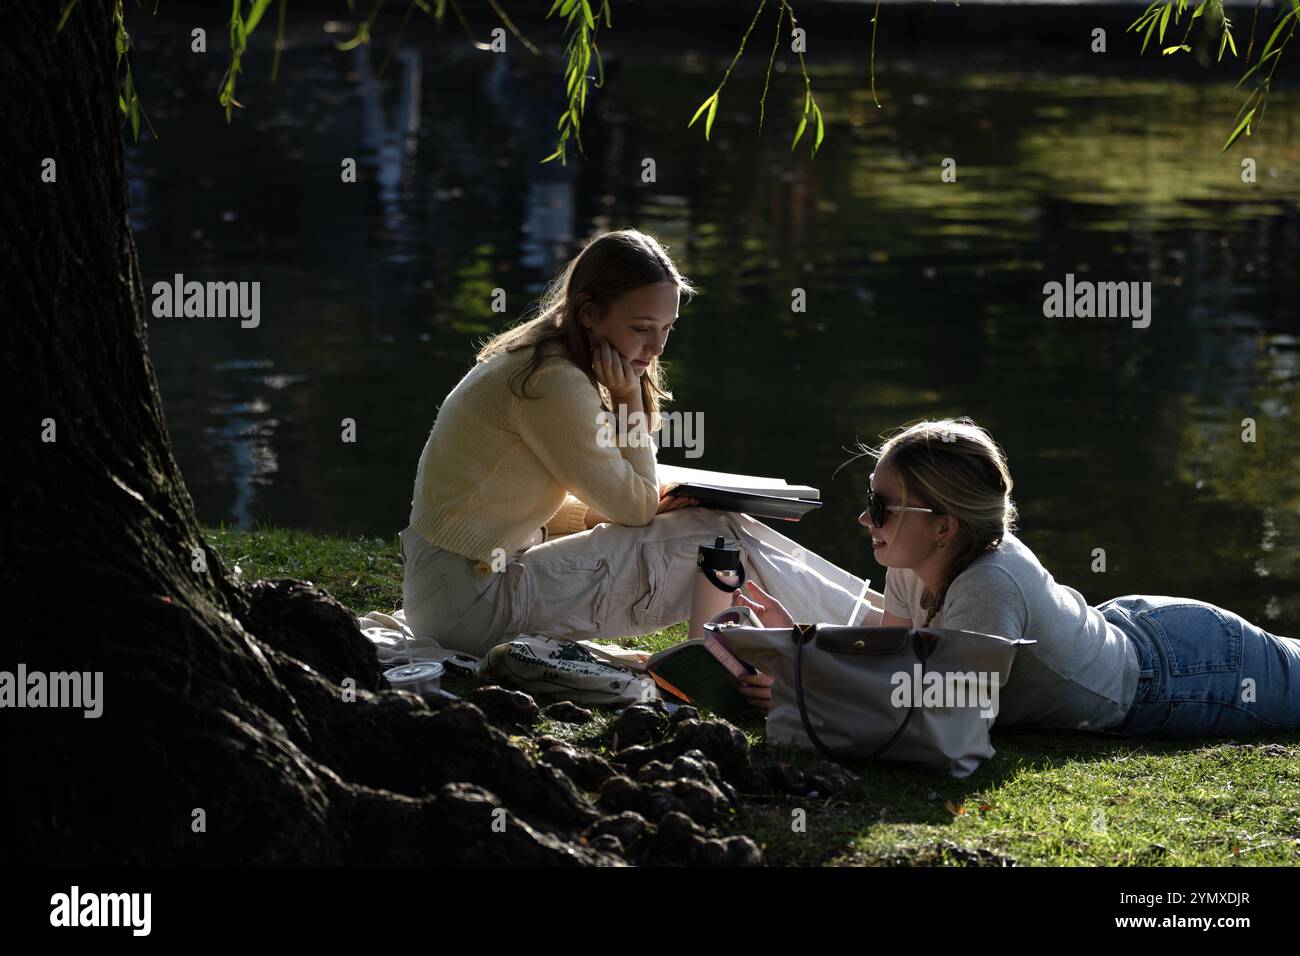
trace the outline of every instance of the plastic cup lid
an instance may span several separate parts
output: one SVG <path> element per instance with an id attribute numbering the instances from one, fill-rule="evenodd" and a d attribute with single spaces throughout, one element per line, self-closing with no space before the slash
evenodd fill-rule
<path id="1" fill-rule="evenodd" d="M 391 683 L 415 683 L 442 677 L 445 669 L 441 663 L 435 662 L 407 664 L 385 670 L 384 677 Z"/>

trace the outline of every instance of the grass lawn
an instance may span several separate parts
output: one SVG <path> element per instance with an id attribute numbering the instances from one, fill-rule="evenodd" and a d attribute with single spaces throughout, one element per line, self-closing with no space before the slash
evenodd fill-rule
<path id="1" fill-rule="evenodd" d="M 857 783 L 825 799 L 746 795 L 744 810 L 728 829 L 751 836 L 762 846 L 769 865 L 1300 865 L 1300 733 L 1248 740 L 1123 741 L 1081 733 L 995 732 L 996 755 L 964 781 L 890 764 L 852 765 Z M 207 538 L 228 566 L 238 565 L 246 579 L 293 577 L 312 581 L 357 612 L 392 609 L 400 604 L 402 567 L 398 538 L 336 538 L 271 527 L 252 532 L 210 527 Z M 765 743 L 759 714 L 742 728 L 750 737 L 756 763 L 780 762 L 798 767 L 819 762 L 817 755 Z M 597 719 L 584 727 L 544 722 L 537 731 L 593 746 L 613 712 L 597 710 Z M 684 624 L 618 643 L 657 650 L 685 638 Z M 803 816 L 802 831 L 793 822 Z"/>

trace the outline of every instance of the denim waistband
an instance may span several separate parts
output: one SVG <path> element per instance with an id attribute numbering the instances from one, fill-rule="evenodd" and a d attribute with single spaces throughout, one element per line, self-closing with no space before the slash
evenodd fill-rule
<path id="1" fill-rule="evenodd" d="M 1159 647 L 1146 630 L 1125 609 L 1114 602 L 1107 602 L 1098 607 L 1107 621 L 1115 626 L 1134 646 L 1139 668 L 1138 679 L 1133 698 L 1125 715 L 1117 725 L 1108 729 L 1112 732 L 1122 732 L 1129 724 L 1145 699 L 1161 665 Z"/>

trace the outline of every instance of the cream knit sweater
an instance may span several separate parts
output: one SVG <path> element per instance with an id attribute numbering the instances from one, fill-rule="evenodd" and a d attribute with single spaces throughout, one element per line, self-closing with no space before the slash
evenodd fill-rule
<path id="1" fill-rule="evenodd" d="M 409 525 L 436 546 L 481 561 L 491 561 L 495 547 L 513 555 L 544 525 L 549 536 L 584 531 L 588 504 L 621 525 L 646 526 L 657 514 L 658 500 L 654 443 L 604 448 L 598 440 L 601 405 L 598 390 L 556 343 L 550 343 L 539 368 L 523 389 L 517 380 L 514 389 L 537 397 L 520 398 L 510 389 L 509 376 L 531 359 L 532 347 L 500 354 L 468 371 L 443 402 L 419 460 Z"/>

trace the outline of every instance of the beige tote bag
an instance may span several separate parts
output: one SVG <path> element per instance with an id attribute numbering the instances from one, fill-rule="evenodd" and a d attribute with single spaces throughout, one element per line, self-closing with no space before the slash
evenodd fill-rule
<path id="1" fill-rule="evenodd" d="M 772 705 L 765 728 L 769 740 L 816 748 L 827 756 L 860 759 L 880 759 L 919 764 L 965 778 L 995 752 L 988 735 L 1018 647 L 1036 642 L 945 628 L 861 627 L 798 624 L 793 628 L 762 628 L 747 607 L 729 607 L 705 625 L 738 656 L 774 678 Z"/>

